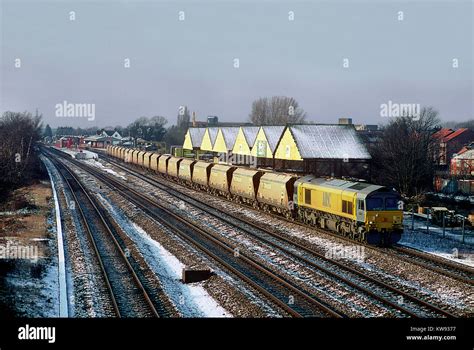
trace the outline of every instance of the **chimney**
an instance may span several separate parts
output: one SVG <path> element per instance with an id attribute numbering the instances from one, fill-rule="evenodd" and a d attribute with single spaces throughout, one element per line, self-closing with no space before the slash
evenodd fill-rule
<path id="1" fill-rule="evenodd" d="M 194 110 L 192 113 L 192 123 L 193 127 L 196 127 L 196 114 Z"/>

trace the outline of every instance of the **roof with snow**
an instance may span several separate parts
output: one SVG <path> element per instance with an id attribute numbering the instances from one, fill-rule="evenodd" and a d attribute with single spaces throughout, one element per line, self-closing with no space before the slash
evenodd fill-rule
<path id="1" fill-rule="evenodd" d="M 219 128 L 217 127 L 210 127 L 212 128 L 207 128 L 209 135 L 209 136 L 211 140 L 211 143 L 213 146 L 216 139 L 218 132 Z"/>
<path id="2" fill-rule="evenodd" d="M 254 143 L 259 130 L 259 127 L 255 126 L 249 126 L 247 127 L 242 127 L 242 130 L 245 137 L 247 143 L 249 147 L 252 147 Z"/>
<path id="3" fill-rule="evenodd" d="M 234 146 L 240 127 L 221 127 L 220 129 L 224 138 L 226 146 L 231 149 Z"/>
<path id="4" fill-rule="evenodd" d="M 285 128 L 285 126 L 262 126 L 262 128 L 264 132 L 268 142 L 268 144 L 272 152 L 272 154 L 275 150 L 282 135 Z"/>
<path id="5" fill-rule="evenodd" d="M 206 128 L 189 128 L 189 133 L 193 147 L 200 147 L 204 135 L 206 130 Z"/>
<path id="6" fill-rule="evenodd" d="M 463 149 L 463 152 L 460 152 L 453 157 L 453 160 L 462 160 L 460 159 L 467 160 L 474 160 L 474 149 Z"/>
<path id="7" fill-rule="evenodd" d="M 371 157 L 362 141 L 360 139 L 352 125 L 312 125 L 304 124 L 302 125 L 294 125 L 289 127 L 302 158 L 307 159 L 371 159 Z"/>

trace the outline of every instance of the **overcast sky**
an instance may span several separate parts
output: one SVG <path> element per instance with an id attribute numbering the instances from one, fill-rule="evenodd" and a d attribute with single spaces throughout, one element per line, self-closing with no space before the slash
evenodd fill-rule
<path id="1" fill-rule="evenodd" d="M 338 117 L 352 117 L 355 123 L 378 124 L 386 120 L 380 116 L 380 105 L 389 101 L 435 106 L 444 121 L 473 119 L 473 6 L 471 1 L 396 1 L 301 1 L 36 1 L 32 2 L 1 0 L 1 111 L 40 111 L 50 125 L 95 126 L 126 125 L 139 116 L 163 115 L 173 124 L 180 105 L 187 105 L 202 121 L 209 115 L 218 115 L 221 121 L 247 121 L 253 99 L 264 96 L 283 95 L 294 97 L 306 111 L 310 122 L 337 122 Z M 95 104 L 95 119 L 79 118 L 59 118 L 55 116 L 55 105 L 62 102 Z M 130 68 L 123 67 L 126 58 L 130 58 Z M 185 20 L 179 21 L 179 11 L 184 11 Z M 75 12 L 76 20 L 70 21 L 70 10 Z M 294 12 L 294 21 L 289 21 L 289 10 Z M 459 67 L 453 69 L 453 59 L 458 59 Z M 399 21 L 399 11 L 403 11 L 403 21 Z M 14 66 L 18 57 L 22 67 Z M 349 68 L 342 67 L 347 57 Z M 236 57 L 240 66 L 234 67 Z"/>

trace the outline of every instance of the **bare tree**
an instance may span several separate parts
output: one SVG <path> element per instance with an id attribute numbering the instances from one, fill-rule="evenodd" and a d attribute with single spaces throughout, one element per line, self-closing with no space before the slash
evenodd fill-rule
<path id="1" fill-rule="evenodd" d="M 372 150 L 373 160 L 373 178 L 378 183 L 394 187 L 407 197 L 419 194 L 432 187 L 435 168 L 435 159 L 439 152 L 439 142 L 432 136 L 439 123 L 438 112 L 430 107 L 421 109 L 419 117 L 408 115 L 391 120 L 384 129 L 379 141 Z"/>
<path id="2" fill-rule="evenodd" d="M 33 150 L 36 141 L 40 140 L 41 134 L 41 116 L 33 116 L 29 113 L 5 112 L 0 119 L 0 193 L 4 193 L 30 181 L 34 177 L 37 170 L 38 160 L 37 156 Z M 0 199 L 4 199 L 3 195 Z"/>
<path id="3" fill-rule="evenodd" d="M 293 97 L 279 96 L 274 96 L 270 98 L 266 97 L 264 98 L 260 98 L 252 103 L 252 109 L 249 117 L 250 121 L 256 125 L 283 125 L 289 123 L 304 123 L 306 118 L 306 114 L 302 108 L 300 108 L 298 103 Z"/>

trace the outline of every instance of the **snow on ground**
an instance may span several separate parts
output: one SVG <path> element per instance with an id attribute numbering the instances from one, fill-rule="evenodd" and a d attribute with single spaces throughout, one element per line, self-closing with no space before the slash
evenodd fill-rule
<path id="1" fill-rule="evenodd" d="M 52 165 L 48 159 L 42 158 L 45 163 L 51 183 L 55 207 L 56 235 L 57 242 L 58 264 L 58 273 L 59 295 L 59 317 L 69 317 L 68 308 L 67 287 L 66 274 L 65 257 L 64 244 L 64 240 L 61 221 L 61 215 L 59 202 L 57 192 L 50 169 Z"/>
<path id="2" fill-rule="evenodd" d="M 200 283 L 186 284 L 181 282 L 181 274 L 182 270 L 185 266 L 173 255 L 169 252 L 158 242 L 152 239 L 141 227 L 130 221 L 120 210 L 116 208 L 103 197 L 98 195 L 99 199 L 118 222 L 122 228 L 137 246 L 147 263 L 154 272 L 159 278 L 164 290 L 183 317 L 233 317 L 229 313 L 216 302 L 207 292 Z"/>
<path id="3" fill-rule="evenodd" d="M 231 315 L 214 300 L 200 284 L 190 284 L 186 285 L 181 283 L 180 280 L 182 271 L 185 266 L 176 257 L 166 250 L 163 246 L 153 239 L 140 227 L 134 223 L 131 223 L 135 229 L 141 236 L 145 243 L 152 250 L 154 254 L 161 262 L 161 266 L 169 277 L 177 283 L 181 292 L 178 302 L 181 304 L 185 303 L 182 297 L 192 300 L 205 317 L 231 317 Z M 176 297 L 175 299 L 172 295 L 171 298 L 176 305 Z"/>
<path id="4" fill-rule="evenodd" d="M 57 249 L 56 230 L 54 208 L 48 206 L 46 223 L 47 233 L 44 237 L 33 237 L 28 239 L 20 237 L 2 237 L 6 247 L 10 245 L 11 247 L 20 246 L 28 249 L 28 256 L 18 257 L 11 257 L 7 259 L 0 259 L 0 267 L 5 271 L 0 284 L 4 289 L 0 294 L 6 293 L 6 299 L 1 301 L 0 303 L 7 302 L 14 312 L 14 317 L 29 317 L 33 318 L 42 317 L 60 317 L 59 291 L 59 269 L 57 255 L 56 256 Z M 34 250 L 34 247 L 39 248 L 36 244 L 29 245 L 28 241 L 33 242 L 42 243 L 51 255 L 45 256 Z"/>
<path id="5" fill-rule="evenodd" d="M 474 267 L 474 237 L 471 232 L 466 230 L 465 239 L 465 243 L 462 243 L 462 235 L 459 228 L 446 228 L 445 235 L 443 239 L 443 229 L 437 226 L 429 225 L 429 232 L 426 228 L 426 221 L 414 219 L 414 231 L 411 230 L 412 221 L 410 213 L 404 217 L 405 229 L 399 244 L 426 252 L 435 255 L 439 256 L 452 261 Z"/>
<path id="6" fill-rule="evenodd" d="M 35 214 L 37 211 L 37 209 L 21 208 L 21 209 L 14 211 L 2 211 L 0 212 L 0 216 L 17 216 Z"/>
<path id="7" fill-rule="evenodd" d="M 72 271 L 71 262 L 68 250 L 66 248 L 65 253 L 66 277 L 66 286 L 68 305 L 68 317 L 76 317 L 75 312 L 75 301 L 74 280 L 73 282 L 74 277 L 71 271 Z M 55 184 L 56 188 L 62 187 L 62 192 L 66 201 L 66 203 L 70 203 L 74 202 L 72 198 L 68 192 L 64 191 L 64 187 L 63 181 L 56 167 L 52 164 L 48 158 L 41 158 L 45 160 L 45 163 L 48 168 L 49 174 Z M 75 227 L 80 227 L 77 215 L 71 215 L 71 220 L 76 222 Z M 63 238 L 66 238 L 62 241 L 68 246 L 67 236 Z M 52 226 L 56 228 L 56 224 Z M 87 276 L 91 276 L 89 273 Z"/>
<path id="8" fill-rule="evenodd" d="M 91 165 L 114 176 L 115 176 L 124 180 L 128 180 L 127 179 L 124 175 L 120 174 L 113 170 L 107 167 L 100 162 L 100 161 L 92 159 L 89 159 L 84 161 L 87 165 Z"/>
<path id="9" fill-rule="evenodd" d="M 85 150 L 81 150 L 81 152 L 78 152 L 80 151 L 64 148 L 55 148 L 60 151 L 61 151 L 70 155 L 74 158 L 77 153 L 83 153 L 86 155 L 87 159 L 97 159 L 99 158 L 98 154 L 90 151 Z"/>
<path id="10" fill-rule="evenodd" d="M 443 228 L 438 226 L 431 223 L 428 225 L 429 233 L 427 229 L 426 214 L 425 218 L 415 215 L 415 219 L 413 225 L 414 229 L 418 231 L 443 238 Z M 455 228 L 447 227 L 445 229 L 445 239 L 450 239 L 462 243 L 462 228 L 458 227 Z M 474 231 L 466 226 L 465 229 L 464 243 L 474 246 Z M 404 213 L 404 221 L 405 231 L 411 231 L 412 221 L 412 217 L 411 213 Z"/>

